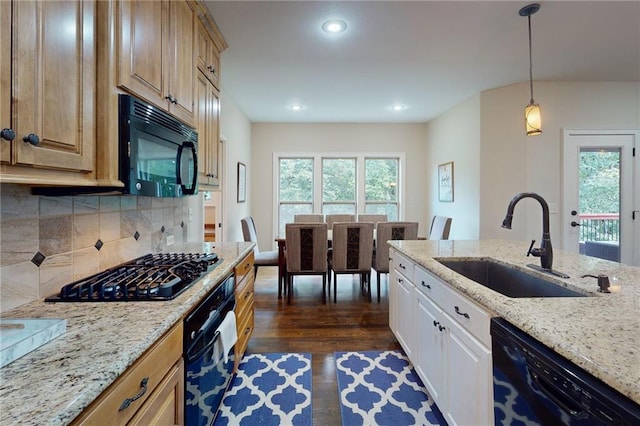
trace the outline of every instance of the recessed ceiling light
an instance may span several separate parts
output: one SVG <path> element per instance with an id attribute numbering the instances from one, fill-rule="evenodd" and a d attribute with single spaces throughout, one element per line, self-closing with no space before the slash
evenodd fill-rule
<path id="1" fill-rule="evenodd" d="M 299 111 L 305 108 L 303 107 L 305 106 L 298 104 L 293 104 L 288 108 L 294 111 Z"/>
<path id="2" fill-rule="evenodd" d="M 328 33 L 340 33 L 346 31 L 347 27 L 347 23 L 345 21 L 339 20 L 328 20 L 323 23 L 322 26 L 323 31 L 327 32 Z"/>
<path id="3" fill-rule="evenodd" d="M 408 108 L 404 105 L 399 104 L 395 104 L 390 107 L 391 110 L 396 111 L 402 111 Z"/>

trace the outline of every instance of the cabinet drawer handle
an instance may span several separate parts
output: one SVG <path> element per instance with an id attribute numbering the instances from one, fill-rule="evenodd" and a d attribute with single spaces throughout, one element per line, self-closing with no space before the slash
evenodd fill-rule
<path id="1" fill-rule="evenodd" d="M 403 279 L 402 278 L 398 278 L 398 282 L 401 283 L 403 282 Z"/>
<path id="2" fill-rule="evenodd" d="M 445 327 L 441 325 L 438 326 L 439 331 L 443 332 L 441 331 L 445 330 Z"/>
<path id="3" fill-rule="evenodd" d="M 37 146 L 40 142 L 40 140 L 37 134 L 32 133 L 23 137 L 23 141 L 26 143 L 28 143 L 34 146 Z"/>
<path id="4" fill-rule="evenodd" d="M 406 270 L 406 267 L 401 263 L 399 263 L 399 267 Z"/>
<path id="5" fill-rule="evenodd" d="M 455 306 L 455 311 L 457 314 L 462 316 L 468 319 L 470 316 L 469 314 L 465 312 L 461 312 L 458 306 Z"/>
<path id="6" fill-rule="evenodd" d="M 11 141 L 15 139 L 15 132 L 13 129 L 9 128 L 5 128 L 0 131 L 0 137 L 8 141 Z"/>
<path id="7" fill-rule="evenodd" d="M 434 320 L 433 323 L 434 326 L 438 326 L 440 323 L 438 321 Z"/>
<path id="8" fill-rule="evenodd" d="M 251 291 L 247 291 L 245 294 L 245 299 L 249 298 L 250 294 L 251 296 Z"/>
<path id="9" fill-rule="evenodd" d="M 425 281 L 421 281 L 421 285 L 429 289 L 431 289 L 431 288 L 430 284 L 426 284 Z"/>
<path id="10" fill-rule="evenodd" d="M 122 411 L 129 407 L 131 403 L 135 401 L 141 397 L 145 394 L 147 390 L 147 386 L 149 378 L 145 377 L 146 378 L 143 378 L 140 384 L 141 389 L 137 394 L 130 398 L 126 398 L 122 403 L 118 411 Z"/>

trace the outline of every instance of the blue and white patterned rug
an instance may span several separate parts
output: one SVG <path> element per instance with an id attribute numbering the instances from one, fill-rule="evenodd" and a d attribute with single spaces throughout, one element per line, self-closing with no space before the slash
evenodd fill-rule
<path id="1" fill-rule="evenodd" d="M 311 365 L 311 355 L 307 353 L 246 354 L 239 366 L 238 371 L 225 395 L 213 425 L 308 425 L 312 424 L 311 386 L 312 382 Z"/>
<path id="2" fill-rule="evenodd" d="M 444 419 L 415 372 L 408 358 L 401 351 L 366 351 L 362 352 L 335 352 L 342 421 L 343 426 L 362 425 L 447 425 Z"/>

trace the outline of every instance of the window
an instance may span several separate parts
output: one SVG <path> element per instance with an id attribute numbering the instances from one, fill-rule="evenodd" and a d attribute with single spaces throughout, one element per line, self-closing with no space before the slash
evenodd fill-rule
<path id="1" fill-rule="evenodd" d="M 373 154 L 305 154 L 300 156 L 294 155 L 274 154 L 275 177 L 278 183 L 278 194 L 276 210 L 278 235 L 284 235 L 285 224 L 293 222 L 295 214 L 386 214 L 390 221 L 401 220 L 401 162 L 405 159 L 401 154 L 395 155 L 377 156 Z"/>

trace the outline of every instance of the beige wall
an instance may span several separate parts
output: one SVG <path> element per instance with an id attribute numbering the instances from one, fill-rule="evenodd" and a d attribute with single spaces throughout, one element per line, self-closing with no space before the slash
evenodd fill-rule
<path id="1" fill-rule="evenodd" d="M 441 214 L 453 217 L 451 239 L 499 238 L 525 240 L 541 237 L 541 209 L 535 200 L 523 200 L 517 207 L 512 230 L 505 230 L 500 227 L 510 200 L 518 192 L 537 192 L 550 203 L 562 208 L 561 189 L 562 161 L 561 157 L 563 129 L 631 129 L 640 127 L 640 82 L 534 82 L 535 100 L 541 104 L 543 116 L 543 135 L 528 138 L 524 132 L 523 111 L 529 99 L 529 87 L 526 82 L 485 91 L 456 106 L 427 124 L 427 161 L 429 173 L 428 215 Z M 436 165 L 447 161 L 455 161 L 455 203 L 438 203 Z M 551 232 L 554 244 L 562 249 L 562 225 L 559 214 L 551 214 Z"/>
<path id="2" fill-rule="evenodd" d="M 426 197 L 428 218 L 434 215 L 440 215 L 452 217 L 452 224 L 449 239 L 479 239 L 480 199 L 480 143 L 481 139 L 480 126 L 480 95 L 475 95 L 433 120 L 427 124 L 427 143 L 425 164 L 428 176 L 428 181 Z M 439 202 L 437 181 L 438 164 L 454 161 L 454 202 Z"/>
<path id="3" fill-rule="evenodd" d="M 243 237 L 240 223 L 240 219 L 250 214 L 251 210 L 251 195 L 254 189 L 250 183 L 252 174 L 251 135 L 251 124 L 243 112 L 239 110 L 234 101 L 226 95 L 223 89 L 221 96 L 221 108 L 220 129 L 221 137 L 225 140 L 223 150 L 223 184 L 222 182 L 224 219 L 222 233 L 222 241 L 242 241 Z M 247 201 L 243 203 L 237 203 L 237 167 L 239 161 L 247 165 Z"/>
<path id="4" fill-rule="evenodd" d="M 252 130 L 251 213 L 254 217 L 258 231 L 260 249 L 265 250 L 273 248 L 273 240 L 277 231 L 274 227 L 273 200 L 275 196 L 276 185 L 273 179 L 273 154 L 287 152 L 301 153 L 306 152 L 348 152 L 397 153 L 403 151 L 406 155 L 406 167 L 405 174 L 406 182 L 404 199 L 405 219 L 420 221 L 419 235 L 426 235 L 428 228 L 425 200 L 427 173 L 425 166 L 426 150 L 426 124 L 289 124 L 255 123 Z"/>

